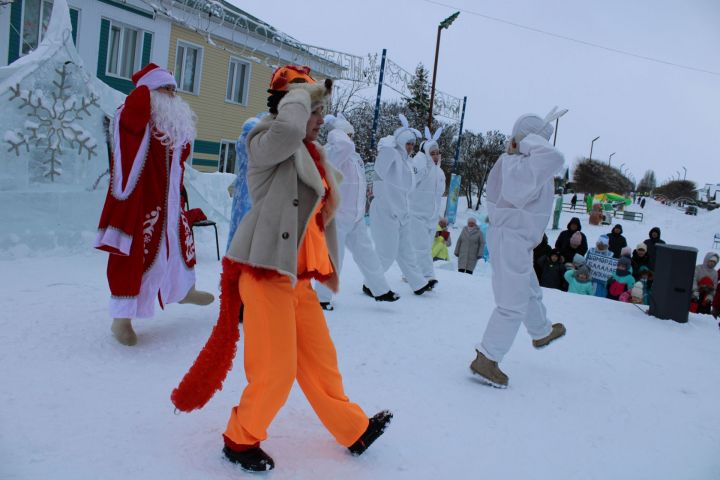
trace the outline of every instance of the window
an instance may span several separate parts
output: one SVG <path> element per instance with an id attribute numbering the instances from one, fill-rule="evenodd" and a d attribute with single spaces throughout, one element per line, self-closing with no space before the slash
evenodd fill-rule
<path id="1" fill-rule="evenodd" d="M 124 78 L 130 79 L 134 71 L 138 71 L 140 67 L 142 40 L 142 32 L 136 29 L 115 23 L 111 23 L 109 35 L 107 59 L 107 73 Z"/>
<path id="2" fill-rule="evenodd" d="M 236 153 L 235 146 L 235 142 L 231 141 L 223 140 L 220 147 L 220 157 L 218 167 L 218 172 L 235 173 Z"/>
<path id="3" fill-rule="evenodd" d="M 199 89 L 199 84 L 200 70 L 202 62 L 202 48 L 188 44 L 184 42 L 178 42 L 176 54 L 175 67 L 175 76 L 179 91 L 197 94 Z"/>
<path id="4" fill-rule="evenodd" d="M 235 58 L 231 58 L 229 66 L 226 96 L 226 100 L 235 103 L 246 105 L 247 99 L 247 92 L 249 83 L 250 69 L 250 63 Z"/>
<path id="5" fill-rule="evenodd" d="M 24 55 L 36 49 L 44 37 L 46 31 L 50 20 L 53 6 L 53 2 L 49 0 L 25 0 L 23 3 L 22 44 L 22 49 L 21 54 Z M 70 8 L 71 15 L 77 16 L 78 10 Z"/>

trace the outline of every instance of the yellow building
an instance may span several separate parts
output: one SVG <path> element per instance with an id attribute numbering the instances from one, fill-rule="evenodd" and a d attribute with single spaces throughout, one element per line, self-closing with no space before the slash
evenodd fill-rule
<path id="1" fill-rule="evenodd" d="M 211 28 L 212 34 L 208 33 L 209 29 L 201 30 L 191 23 L 182 23 L 172 20 L 167 65 L 175 74 L 179 93 L 190 105 L 198 116 L 198 135 L 193 147 L 192 166 L 201 171 L 235 172 L 235 144 L 245 120 L 267 110 L 267 91 L 272 73 L 277 65 L 292 63 L 308 64 L 315 70 L 320 68 L 330 76 L 339 75 L 341 66 L 320 56 L 311 54 L 303 45 L 268 25 L 223 1 L 223 25 L 235 24 L 235 28 L 219 26 Z M 245 24 L 238 28 L 237 18 L 247 19 Z M 316 74 L 316 78 L 323 78 L 323 74 Z"/>

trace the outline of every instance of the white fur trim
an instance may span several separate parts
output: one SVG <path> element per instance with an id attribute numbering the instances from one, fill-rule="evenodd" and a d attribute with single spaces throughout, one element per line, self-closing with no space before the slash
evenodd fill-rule
<path id="1" fill-rule="evenodd" d="M 95 248 L 106 246 L 116 249 L 121 255 L 129 255 L 133 239 L 133 237 L 113 227 L 110 227 L 106 229 L 99 229 L 95 240 L 94 247 Z"/>
<path id="2" fill-rule="evenodd" d="M 151 90 L 155 90 L 166 85 L 172 85 L 177 87 L 176 81 L 173 75 L 168 70 L 158 67 L 145 74 L 138 82 L 136 87 L 145 86 Z"/>
<path id="3" fill-rule="evenodd" d="M 112 167 L 113 169 L 113 181 L 111 187 L 111 192 L 114 198 L 118 200 L 126 200 L 134 190 L 138 179 L 143 169 L 150 141 L 150 128 L 149 124 L 146 126 L 144 135 L 132 165 L 124 191 L 122 188 L 123 181 L 122 162 L 122 156 L 120 140 L 120 117 L 124 107 L 120 107 L 115 116 L 114 139 L 114 147 Z"/>

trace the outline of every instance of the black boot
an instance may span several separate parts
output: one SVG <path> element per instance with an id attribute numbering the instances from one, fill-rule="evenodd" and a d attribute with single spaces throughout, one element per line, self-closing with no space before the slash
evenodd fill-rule
<path id="1" fill-rule="evenodd" d="M 431 280 L 425 285 L 419 289 L 414 291 L 414 294 L 419 295 L 421 295 L 431 290 L 437 282 L 436 280 L 435 283 L 431 283 L 434 282 Z"/>
<path id="2" fill-rule="evenodd" d="M 358 456 L 362 454 L 375 440 L 381 436 L 393 417 L 393 414 L 387 410 L 383 410 L 369 419 L 369 424 L 366 430 L 356 442 L 348 448 L 352 454 Z"/>
<path id="3" fill-rule="evenodd" d="M 374 297 L 370 289 L 365 285 L 363 285 L 362 290 L 364 294 L 370 297 Z"/>
<path id="4" fill-rule="evenodd" d="M 260 472 L 272 470 L 274 467 L 274 460 L 268 455 L 258 446 L 241 452 L 235 451 L 225 446 L 223 449 L 223 453 L 228 460 L 233 463 L 239 464 L 242 469 L 254 472 Z"/>
<path id="5" fill-rule="evenodd" d="M 389 291 L 382 295 L 375 297 L 374 297 L 376 301 L 381 302 L 379 301 L 394 302 L 396 301 L 401 297 L 391 290 L 389 290 Z"/>
<path id="6" fill-rule="evenodd" d="M 432 285 L 430 287 L 431 290 L 439 283 L 438 280 L 434 279 L 430 279 L 428 282 L 428 284 Z"/>
<path id="7" fill-rule="evenodd" d="M 319 302 L 322 309 L 326 311 L 333 311 L 334 309 L 334 307 L 331 302 Z"/>

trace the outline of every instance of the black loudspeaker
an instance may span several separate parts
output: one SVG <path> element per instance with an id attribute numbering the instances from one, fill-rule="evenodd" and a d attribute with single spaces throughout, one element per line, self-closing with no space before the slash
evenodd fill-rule
<path id="1" fill-rule="evenodd" d="M 649 314 L 661 319 L 671 319 L 680 323 L 686 323 L 688 319 L 694 273 L 698 252 L 696 248 L 676 245 L 656 244 L 656 250 L 654 280 L 649 297 Z"/>

